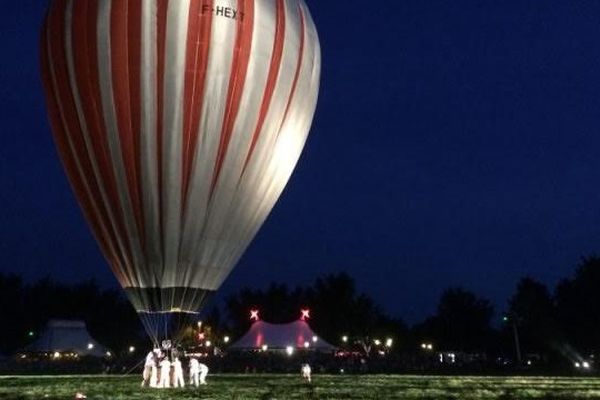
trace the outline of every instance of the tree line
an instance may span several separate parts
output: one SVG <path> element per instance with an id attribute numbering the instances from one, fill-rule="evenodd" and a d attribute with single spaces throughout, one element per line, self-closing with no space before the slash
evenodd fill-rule
<path id="1" fill-rule="evenodd" d="M 243 334 L 250 326 L 249 310 L 259 308 L 263 320 L 277 324 L 298 320 L 300 308 L 312 309 L 310 325 L 323 338 L 335 345 L 341 345 L 342 335 L 368 343 L 376 338 L 394 338 L 394 351 L 403 352 L 417 351 L 422 343 L 432 343 L 437 351 L 458 351 L 499 356 L 515 357 L 515 333 L 518 334 L 520 349 L 523 355 L 534 354 L 566 359 L 587 356 L 600 348 L 600 257 L 590 257 L 582 260 L 572 275 L 551 288 L 529 276 L 520 281 L 505 307 L 496 311 L 491 302 L 464 288 L 450 287 L 441 295 L 435 314 L 412 326 L 389 315 L 366 294 L 358 291 L 354 280 L 346 272 L 317 278 L 312 284 L 291 288 L 286 285 L 273 283 L 264 289 L 245 288 L 226 298 L 222 304 L 212 306 L 204 318 L 213 331 L 229 335 L 233 339 Z M 146 341 L 143 330 L 134 311 L 120 290 L 102 289 L 94 281 L 70 286 L 47 278 L 29 285 L 16 275 L 0 274 L 0 307 L 4 329 L 0 329 L 0 352 L 10 354 L 35 339 L 50 318 L 85 319 L 92 335 L 115 351 L 123 351 L 133 343 Z"/>

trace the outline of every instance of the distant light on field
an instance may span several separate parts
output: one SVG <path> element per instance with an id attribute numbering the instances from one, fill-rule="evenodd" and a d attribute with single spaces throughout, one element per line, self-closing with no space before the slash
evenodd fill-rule
<path id="1" fill-rule="evenodd" d="M 286 348 L 286 352 L 289 356 L 293 355 L 294 351 L 294 348 L 291 346 L 287 346 Z"/>
<path id="2" fill-rule="evenodd" d="M 224 343 L 229 343 L 230 339 L 229 336 L 225 336 L 224 339 Z"/>
<path id="3" fill-rule="evenodd" d="M 94 344 L 92 343 L 88 343 L 87 348 L 89 350 L 93 349 L 94 348 Z"/>
<path id="4" fill-rule="evenodd" d="M 348 340 L 348 336 L 344 335 L 343 337 L 342 335 L 342 340 L 345 344 Z"/>
<path id="5" fill-rule="evenodd" d="M 268 350 L 268 346 L 267 344 L 263 344 L 261 348 L 263 350 L 261 351 L 266 351 Z"/>
<path id="6" fill-rule="evenodd" d="M 129 350 L 130 354 L 131 353 L 135 352 L 135 348 L 134 346 L 130 346 L 128 350 Z"/>

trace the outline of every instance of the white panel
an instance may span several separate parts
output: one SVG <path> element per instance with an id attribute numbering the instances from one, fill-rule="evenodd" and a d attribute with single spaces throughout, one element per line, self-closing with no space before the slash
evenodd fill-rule
<path id="1" fill-rule="evenodd" d="M 166 27 L 163 112 L 162 143 L 162 189 L 163 245 L 164 267 L 161 282 L 162 287 L 176 286 L 176 281 L 181 229 L 182 209 L 182 168 L 181 159 L 182 155 L 183 119 L 184 108 L 183 102 L 187 34 L 188 28 L 189 0 L 178 0 L 168 2 Z"/>
<path id="2" fill-rule="evenodd" d="M 116 113 L 114 104 L 111 65 L 110 28 L 111 0 L 98 0 L 98 22 L 97 26 L 98 48 L 98 61 L 99 83 L 102 106 L 108 146 L 113 168 L 119 200 L 123 217 L 123 221 L 131 252 L 133 264 L 137 273 L 143 271 L 144 259 L 140 244 L 137 228 L 133 215 L 132 203 L 130 199 L 124 163 L 122 156 Z M 133 283 L 139 285 L 139 279 L 136 275 Z"/>
<path id="3" fill-rule="evenodd" d="M 159 206 L 160 202 L 159 195 L 157 144 L 157 40 L 157 0 L 142 0 L 140 77 L 141 101 L 140 163 L 141 169 L 141 194 L 144 220 L 146 265 L 148 280 L 141 282 L 141 287 L 155 287 L 158 283 L 163 264 L 162 253 L 160 213 Z"/>

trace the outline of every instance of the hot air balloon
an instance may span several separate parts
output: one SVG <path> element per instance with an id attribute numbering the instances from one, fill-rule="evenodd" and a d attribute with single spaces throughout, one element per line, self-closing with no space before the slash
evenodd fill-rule
<path id="1" fill-rule="evenodd" d="M 72 188 L 103 254 L 155 343 L 171 335 L 172 322 L 196 314 L 227 277 L 267 217 L 282 192 L 300 156 L 310 128 L 316 106 L 320 76 L 320 46 L 315 26 L 304 0 L 52 0 L 41 34 L 41 67 L 49 117 L 58 151 Z"/>

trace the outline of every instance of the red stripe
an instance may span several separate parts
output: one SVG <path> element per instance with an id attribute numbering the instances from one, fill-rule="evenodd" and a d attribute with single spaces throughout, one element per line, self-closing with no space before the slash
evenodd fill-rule
<path id="1" fill-rule="evenodd" d="M 63 124 L 60 107 L 56 98 L 48 53 L 49 50 L 47 30 L 49 25 L 49 13 L 45 19 L 40 40 L 41 44 L 40 61 L 42 80 L 46 95 L 46 103 L 48 110 L 48 114 L 56 146 L 62 163 L 71 186 L 82 208 L 85 218 L 92 228 L 100 246 L 109 261 L 112 261 L 111 253 L 108 250 L 107 240 L 101 233 L 98 216 L 92 212 L 91 201 L 85 189 L 82 178 L 78 172 L 74 156 L 70 149 L 67 137 L 66 128 Z"/>
<path id="2" fill-rule="evenodd" d="M 253 135 L 249 151 L 241 175 L 243 175 L 251 158 L 265 122 L 278 79 L 281 65 L 285 40 L 285 30 L 286 26 L 285 5 L 284 0 L 276 0 L 276 27 L 272 53 L 268 77 L 266 87 L 264 93 L 257 125 Z"/>
<path id="3" fill-rule="evenodd" d="M 108 239 L 104 236 L 100 221 L 103 219 L 103 215 L 96 214 L 94 207 L 94 199 L 99 199 L 100 195 L 97 182 L 95 181 L 90 160 L 86 151 L 72 93 L 69 82 L 64 44 L 65 38 L 65 22 L 64 18 L 67 2 L 62 0 L 58 0 L 54 4 L 47 21 L 50 34 L 49 50 L 53 56 L 51 62 L 54 69 L 54 82 L 50 82 L 47 93 L 52 93 L 48 98 L 51 118 L 57 145 L 65 166 L 65 168 L 84 213 L 105 255 L 113 266 L 118 265 L 115 255 L 108 251 Z M 127 279 L 118 271 L 114 271 L 122 282 L 127 283 Z M 79 161 L 81 171 L 77 168 L 76 157 Z M 84 188 L 87 180 L 90 193 Z M 73 151 L 70 147 L 69 140 L 73 143 Z M 47 64 L 43 69 L 49 70 L 49 65 Z M 73 21 L 78 17 L 73 14 Z M 41 62 L 46 63 L 45 57 Z M 77 152 L 76 156 L 72 151 Z"/>
<path id="4" fill-rule="evenodd" d="M 113 248 L 118 248 L 115 230 L 109 220 L 107 206 L 119 211 L 117 194 L 114 184 L 114 177 L 112 171 L 112 165 L 104 139 L 105 135 L 103 120 L 101 116 L 99 88 L 92 83 L 98 81 L 98 76 L 91 71 L 98 71 L 92 67 L 97 64 L 96 57 L 96 48 L 90 49 L 88 45 L 97 43 L 95 29 L 97 18 L 97 7 L 89 1 L 73 1 L 72 38 L 73 57 L 76 83 L 80 93 L 81 105 L 93 150 L 93 154 L 100 173 L 100 180 L 98 184 L 103 186 L 108 194 L 109 204 L 100 203 L 102 215 Z M 127 263 L 120 254 L 116 254 L 120 258 L 119 265 L 123 268 Z M 123 237 L 124 228 L 121 223 L 119 231 Z"/>
<path id="5" fill-rule="evenodd" d="M 254 0 L 238 0 L 238 10 L 243 13 L 244 17 L 237 20 L 237 32 L 232 63 L 232 72 L 230 78 L 225 116 L 216 160 L 215 169 L 211 186 L 211 197 L 217 183 L 229 144 L 236 119 L 238 114 L 249 62 L 250 55 L 253 36 L 254 12 Z"/>
<path id="6" fill-rule="evenodd" d="M 278 137 L 288 116 L 292 102 L 296 93 L 297 87 L 299 80 L 301 70 L 304 59 L 304 54 L 306 29 L 306 25 L 304 13 L 300 4 L 298 7 L 301 21 L 301 40 L 300 44 L 298 61 L 295 75 L 294 80 L 284 115 L 280 129 L 278 131 Z"/>
<path id="7" fill-rule="evenodd" d="M 193 164 L 194 157 L 199 139 L 199 130 L 201 111 L 203 106 L 206 77 L 208 65 L 210 43 L 211 39 L 212 12 L 203 12 L 203 6 L 213 7 L 213 0 L 196 1 L 192 0 L 190 6 L 186 51 L 184 102 L 184 121 L 182 165 L 182 182 L 183 210 L 185 210 Z"/>
<path id="8" fill-rule="evenodd" d="M 141 0 L 129 0 L 113 2 L 111 10 L 110 31 L 111 69 L 113 92 L 113 100 L 116 114 L 120 145 L 126 173 L 128 190 L 134 217 L 137 225 L 139 237 L 143 239 L 143 216 L 140 192 L 140 156 L 139 152 L 140 100 L 141 17 Z"/>
<path id="9" fill-rule="evenodd" d="M 129 240 L 124 227 L 123 214 L 120 204 L 112 160 L 106 139 L 106 130 L 99 83 L 98 50 L 97 24 L 98 18 L 98 8 L 95 1 L 85 1 L 88 6 L 84 9 L 77 9 L 77 13 L 74 13 L 74 20 L 77 24 L 73 37 L 79 39 L 74 41 L 74 53 L 76 76 L 80 90 L 82 104 L 94 150 L 97 164 L 101 174 L 110 207 L 115 220 L 116 230 L 114 234 L 119 236 L 124 243 L 125 249 L 121 257 L 125 259 L 124 266 L 132 265 L 132 259 L 129 244 Z M 127 269 L 127 276 L 134 277 L 136 273 L 131 269 Z M 80 2 L 75 0 L 74 5 Z"/>

